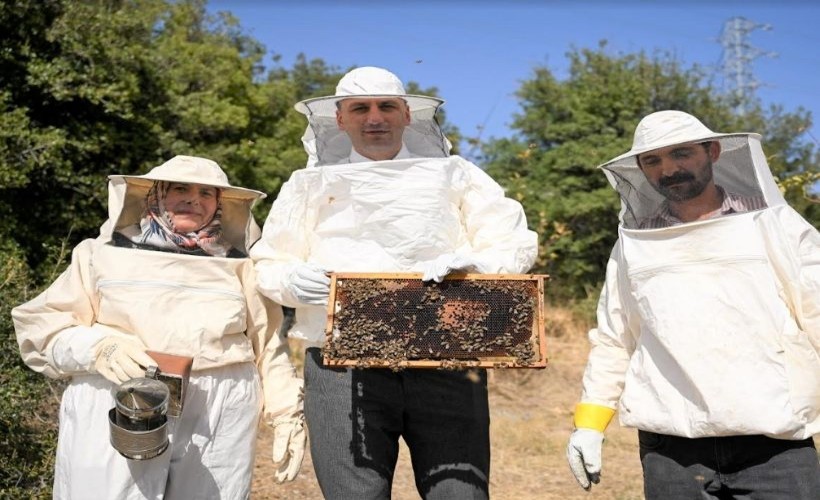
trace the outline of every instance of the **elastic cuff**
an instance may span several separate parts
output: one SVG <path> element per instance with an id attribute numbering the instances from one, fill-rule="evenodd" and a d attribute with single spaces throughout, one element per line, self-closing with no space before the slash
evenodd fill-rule
<path id="1" fill-rule="evenodd" d="M 579 403 L 576 407 L 574 415 L 574 424 L 576 428 L 587 428 L 599 431 L 604 432 L 613 417 L 615 413 L 614 409 L 608 407 L 586 403 Z"/>
<path id="2" fill-rule="evenodd" d="M 56 334 L 45 350 L 48 363 L 63 374 L 92 371 L 94 360 L 94 347 L 105 335 L 89 326 L 74 326 L 63 330 Z"/>

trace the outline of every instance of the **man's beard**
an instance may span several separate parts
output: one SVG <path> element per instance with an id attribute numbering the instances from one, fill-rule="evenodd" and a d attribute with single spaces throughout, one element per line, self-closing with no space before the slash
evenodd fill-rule
<path id="1" fill-rule="evenodd" d="M 675 202 L 680 202 L 689 200 L 695 198 L 701 194 L 711 182 L 713 178 L 712 160 L 707 157 L 705 166 L 701 171 L 702 177 L 698 178 L 693 174 L 689 172 L 679 172 L 667 177 L 663 177 L 659 179 L 657 185 L 653 184 L 653 187 L 662 195 L 669 200 Z"/>

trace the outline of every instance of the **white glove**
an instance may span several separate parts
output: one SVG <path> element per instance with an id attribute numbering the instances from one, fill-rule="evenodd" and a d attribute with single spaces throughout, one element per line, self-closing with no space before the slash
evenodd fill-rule
<path id="1" fill-rule="evenodd" d="M 309 305 L 327 305 L 330 289 L 330 278 L 326 275 L 327 271 L 311 264 L 299 264 L 288 274 L 288 283 L 287 287 L 290 292 L 299 302 Z"/>
<path id="2" fill-rule="evenodd" d="M 113 383 L 120 384 L 131 379 L 145 376 L 145 372 L 148 367 L 158 363 L 145 352 L 141 344 L 132 340 L 114 336 L 106 336 L 93 347 L 94 365 L 94 370 Z"/>
<path id="3" fill-rule="evenodd" d="M 442 282 L 447 275 L 453 271 L 457 271 L 487 273 L 488 271 L 484 265 L 478 262 L 473 259 L 455 254 L 448 253 L 440 256 L 433 261 L 427 264 L 424 273 L 422 280 L 427 281 L 433 280 L 438 283 Z"/>
<path id="4" fill-rule="evenodd" d="M 572 472 L 579 484 L 587 491 L 591 488 L 592 483 L 598 484 L 600 480 L 600 474 L 602 466 L 602 447 L 604 439 L 604 433 L 593 429 L 579 428 L 571 434 L 566 452 L 569 465 Z"/>
<path id="5" fill-rule="evenodd" d="M 299 472 L 305 452 L 307 436 L 305 432 L 304 418 L 302 414 L 297 417 L 292 417 L 273 420 L 271 424 L 273 428 L 274 436 L 272 450 L 272 458 L 275 467 L 274 476 L 277 483 L 281 483 L 293 480 Z"/>

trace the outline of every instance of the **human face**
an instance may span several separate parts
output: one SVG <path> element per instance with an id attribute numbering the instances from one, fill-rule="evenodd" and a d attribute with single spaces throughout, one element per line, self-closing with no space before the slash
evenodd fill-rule
<path id="1" fill-rule="evenodd" d="M 217 209 L 219 198 L 219 192 L 216 187 L 190 183 L 181 183 L 171 182 L 164 200 L 165 211 L 172 224 L 174 231 L 180 233 L 196 232 L 211 221 Z"/>
<path id="2" fill-rule="evenodd" d="M 410 111 L 405 101 L 399 98 L 349 98 L 341 101 L 336 114 L 337 126 L 348 134 L 355 150 L 362 155 L 375 161 L 391 159 L 398 153 L 402 145 L 402 136 L 404 128 L 410 123 Z"/>
<path id="3" fill-rule="evenodd" d="M 661 195 L 673 202 L 684 202 L 699 197 L 713 182 L 713 162 L 717 160 L 721 148 L 716 140 L 708 143 L 689 143 L 676 145 L 651 151 L 638 156 L 638 164 L 649 182 Z"/>

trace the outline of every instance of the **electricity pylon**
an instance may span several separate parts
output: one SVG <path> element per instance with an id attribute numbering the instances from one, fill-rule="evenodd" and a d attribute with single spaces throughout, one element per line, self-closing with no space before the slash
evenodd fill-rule
<path id="1" fill-rule="evenodd" d="M 749 35 L 755 30 L 769 31 L 773 28 L 768 24 L 759 24 L 742 17 L 733 17 L 725 22 L 720 38 L 722 49 L 721 66 L 723 77 L 724 92 L 734 98 L 736 112 L 743 114 L 746 110 L 744 106 L 754 98 L 755 90 L 762 85 L 754 77 L 751 66 L 752 61 L 760 56 L 777 57 L 777 53 L 762 50 L 751 45 L 748 41 Z"/>

